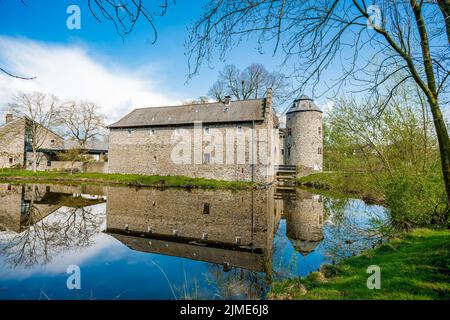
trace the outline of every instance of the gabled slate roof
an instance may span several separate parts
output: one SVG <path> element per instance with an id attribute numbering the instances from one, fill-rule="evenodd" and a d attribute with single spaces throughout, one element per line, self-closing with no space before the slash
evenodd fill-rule
<path id="1" fill-rule="evenodd" d="M 118 121 L 108 126 L 110 128 L 126 128 L 141 127 L 164 126 L 188 124 L 192 124 L 197 121 L 204 123 L 224 123 L 262 121 L 264 120 L 265 99 L 254 99 L 250 100 L 232 101 L 227 105 L 221 102 L 161 107 L 139 108 L 128 114 Z"/>

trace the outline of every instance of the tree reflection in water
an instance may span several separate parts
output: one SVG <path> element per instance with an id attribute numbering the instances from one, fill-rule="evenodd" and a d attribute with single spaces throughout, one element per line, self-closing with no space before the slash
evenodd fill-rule
<path id="1" fill-rule="evenodd" d="M 266 278 L 265 278 L 264 274 L 244 269 L 233 268 L 227 272 L 223 272 L 223 266 L 219 265 L 211 265 L 209 268 L 209 272 L 206 277 L 210 284 L 215 286 L 216 291 L 214 295 L 217 299 L 242 299 L 259 300 L 267 288 Z"/>
<path id="2" fill-rule="evenodd" d="M 335 262 L 349 256 L 354 255 L 365 249 L 383 241 L 383 235 L 380 231 L 380 226 L 384 224 L 388 219 L 387 212 L 383 207 L 374 205 L 369 206 L 361 200 L 349 199 L 338 199 L 326 198 L 324 202 L 324 209 L 326 213 L 324 248 L 331 260 Z"/>
<path id="3" fill-rule="evenodd" d="M 41 205 L 38 200 L 42 198 L 42 190 L 35 185 L 31 185 L 31 189 L 29 193 L 29 202 L 25 210 L 22 214 L 20 223 L 22 232 L 16 233 L 9 232 L 4 237 L 6 241 L 2 241 L 2 252 L 5 257 L 5 261 L 12 267 L 23 266 L 28 268 L 37 265 L 43 265 L 49 263 L 53 257 L 68 251 L 73 251 L 92 245 L 94 236 L 98 233 L 100 227 L 104 222 L 106 216 L 94 212 L 93 206 L 87 207 L 77 205 L 77 202 L 82 205 L 86 203 L 85 199 L 80 196 L 70 196 L 73 207 L 60 206 L 60 204 L 52 205 Z"/>

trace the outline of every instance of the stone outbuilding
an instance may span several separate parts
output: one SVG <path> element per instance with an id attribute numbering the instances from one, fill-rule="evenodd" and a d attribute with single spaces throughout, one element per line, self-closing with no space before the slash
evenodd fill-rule
<path id="1" fill-rule="evenodd" d="M 33 160 L 32 143 L 33 135 L 31 132 L 31 126 L 37 123 L 25 116 L 15 118 L 11 114 L 7 114 L 3 125 L 0 125 L 0 168 L 21 168 L 31 170 L 33 169 Z M 37 159 L 36 163 L 38 171 L 62 170 L 66 169 L 71 164 L 64 161 L 60 161 L 58 155 L 69 150 L 79 148 L 74 140 L 65 139 L 57 133 L 40 125 L 37 135 L 40 142 L 39 147 L 36 153 Z M 101 141 L 88 141 L 82 150 L 84 154 L 89 154 L 96 162 L 101 162 L 108 152 L 108 144 Z M 103 169 L 98 172 L 103 172 Z"/>

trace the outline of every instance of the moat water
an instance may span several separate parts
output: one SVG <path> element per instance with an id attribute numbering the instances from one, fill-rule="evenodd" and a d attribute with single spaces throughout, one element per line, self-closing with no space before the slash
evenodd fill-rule
<path id="1" fill-rule="evenodd" d="M 302 190 L 261 190 L 247 191 L 169 189 L 27 184 L 0 184 L 0 299 L 264 299 L 273 281 L 306 275 L 317 270 L 324 264 L 334 263 L 382 241 L 372 228 L 387 219 L 387 213 L 383 207 L 352 199 L 335 199 L 312 194 Z"/>

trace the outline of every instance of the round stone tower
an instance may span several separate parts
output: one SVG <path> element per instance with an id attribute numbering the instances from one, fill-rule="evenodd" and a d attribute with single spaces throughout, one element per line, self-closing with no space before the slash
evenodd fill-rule
<path id="1" fill-rule="evenodd" d="M 322 171 L 323 161 L 323 139 L 322 116 L 322 111 L 316 106 L 311 98 L 304 95 L 296 99 L 291 107 L 286 114 L 286 133 L 285 156 L 285 163 L 288 165 L 295 165 L 297 168 L 297 175 L 301 176 L 316 172 Z"/>

